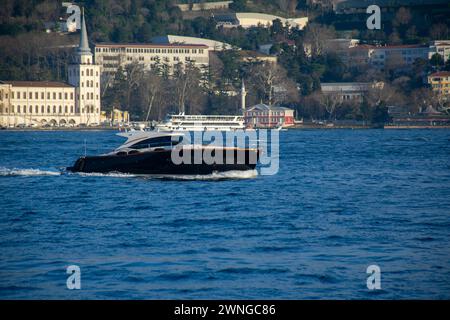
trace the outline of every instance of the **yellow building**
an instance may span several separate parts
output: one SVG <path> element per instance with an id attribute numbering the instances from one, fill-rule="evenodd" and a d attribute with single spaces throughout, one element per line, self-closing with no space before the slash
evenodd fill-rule
<path id="1" fill-rule="evenodd" d="M 102 111 L 101 118 L 101 122 L 104 123 L 106 122 L 112 124 L 120 124 L 129 123 L 130 119 L 130 116 L 128 111 L 123 111 L 119 109 L 115 108 L 110 112 L 108 114 L 106 111 Z"/>
<path id="2" fill-rule="evenodd" d="M 450 95 L 450 72 L 448 71 L 440 71 L 442 72 L 437 72 L 429 75 L 428 78 L 428 82 L 430 85 L 433 91 L 434 92 L 441 96 L 444 96 L 448 98 Z"/>

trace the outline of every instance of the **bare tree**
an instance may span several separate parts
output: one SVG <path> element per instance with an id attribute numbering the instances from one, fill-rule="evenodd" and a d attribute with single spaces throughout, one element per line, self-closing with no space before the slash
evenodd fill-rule
<path id="1" fill-rule="evenodd" d="M 317 99 L 320 104 L 324 107 L 329 116 L 329 120 L 332 120 L 333 115 L 336 115 L 336 110 L 342 105 L 343 101 L 342 97 L 339 94 L 335 93 L 329 93 L 325 94 L 317 93 Z"/>
<path id="2" fill-rule="evenodd" d="M 408 104 L 409 109 L 408 111 L 412 113 L 422 112 L 424 110 L 429 106 L 433 104 L 433 99 L 434 99 L 432 90 L 429 88 L 421 88 L 414 90 L 411 95 L 413 104 Z"/>
<path id="3" fill-rule="evenodd" d="M 130 110 L 131 102 L 131 95 L 132 93 L 139 85 L 143 76 L 143 66 L 140 64 L 135 62 L 125 66 L 126 84 L 126 96 L 127 106 L 128 110 Z"/>
<path id="4" fill-rule="evenodd" d="M 298 100 L 298 93 L 295 84 L 287 76 L 286 70 L 280 65 L 268 62 L 262 63 L 252 63 L 248 72 L 249 83 L 253 85 L 260 94 L 261 98 L 265 100 L 269 105 L 273 105 L 279 102 L 290 100 Z M 275 94 L 278 92 L 284 94 Z"/>
<path id="5" fill-rule="evenodd" d="M 311 47 L 311 54 L 313 57 L 322 55 L 326 46 L 326 41 L 333 38 L 335 35 L 335 30 L 332 28 L 320 25 L 321 24 L 312 23 L 307 26 L 305 32 L 305 43 Z"/>
<path id="6" fill-rule="evenodd" d="M 375 107 L 384 104 L 386 105 L 395 103 L 402 104 L 404 100 L 400 94 L 391 86 L 384 83 L 373 83 L 365 93 L 364 97 L 367 101 L 370 107 Z"/>
<path id="7" fill-rule="evenodd" d="M 143 79 L 141 87 L 143 91 L 143 96 L 146 103 L 147 110 L 146 111 L 146 116 L 145 121 L 148 121 L 153 107 L 156 100 L 163 95 L 164 87 L 164 79 L 154 71 L 151 70 L 145 73 Z"/>
<path id="8" fill-rule="evenodd" d="M 200 86 L 200 72 L 193 62 L 190 61 L 184 65 L 180 63 L 176 65 L 173 77 L 174 81 L 176 97 L 177 97 L 177 103 L 180 113 L 186 112 L 186 104 L 187 100 L 197 94 L 201 91 Z"/>

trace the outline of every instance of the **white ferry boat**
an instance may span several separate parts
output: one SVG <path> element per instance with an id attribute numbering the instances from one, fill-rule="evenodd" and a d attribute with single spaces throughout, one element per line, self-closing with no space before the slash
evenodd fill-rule
<path id="1" fill-rule="evenodd" d="M 234 115 L 190 115 L 180 114 L 178 115 L 170 115 L 162 122 L 156 125 L 155 129 L 158 131 L 224 131 L 245 130 L 245 123 L 244 116 Z"/>

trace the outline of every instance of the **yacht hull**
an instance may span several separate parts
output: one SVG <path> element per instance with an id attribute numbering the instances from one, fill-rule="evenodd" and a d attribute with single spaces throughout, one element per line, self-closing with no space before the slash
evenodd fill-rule
<path id="1" fill-rule="evenodd" d="M 255 169 L 259 155 L 259 151 L 255 149 L 241 149 L 233 148 L 232 152 L 223 151 L 223 159 L 219 164 L 215 163 L 210 164 L 201 159 L 198 164 L 194 163 L 194 150 L 190 150 L 191 154 L 191 161 L 187 161 L 188 163 L 175 164 L 172 160 L 172 150 L 163 150 L 143 152 L 123 155 L 112 155 L 88 156 L 79 158 L 72 167 L 68 167 L 67 170 L 72 172 L 95 173 L 105 173 L 116 172 L 134 174 L 166 174 L 203 175 L 215 172 L 233 171 L 235 170 L 242 171 Z"/>

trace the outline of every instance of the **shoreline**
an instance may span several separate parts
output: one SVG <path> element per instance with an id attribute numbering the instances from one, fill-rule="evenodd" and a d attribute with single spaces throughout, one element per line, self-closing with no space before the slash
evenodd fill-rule
<path id="1" fill-rule="evenodd" d="M 383 127 L 365 126 L 334 126 L 312 125 L 300 125 L 286 128 L 284 129 L 289 130 L 330 130 L 370 130 L 377 129 L 396 130 L 419 129 L 450 129 L 450 126 L 393 126 L 387 125 Z M 53 128 L 11 128 L 1 129 L 0 132 L 30 132 L 37 131 L 35 132 L 43 131 L 41 132 L 62 131 L 119 131 L 117 127 L 87 127 L 81 128 L 77 127 L 73 128 L 69 127 L 55 127 Z"/>

